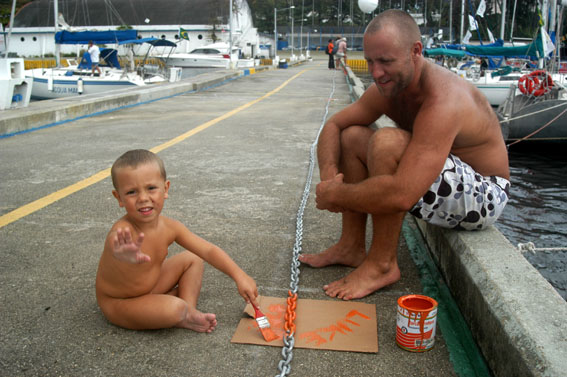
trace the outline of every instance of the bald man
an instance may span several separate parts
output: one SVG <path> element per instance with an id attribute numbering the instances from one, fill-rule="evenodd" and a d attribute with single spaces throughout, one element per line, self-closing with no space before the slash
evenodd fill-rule
<path id="1" fill-rule="evenodd" d="M 319 254 L 302 254 L 299 261 L 314 267 L 340 264 L 356 268 L 350 274 L 323 287 L 328 296 L 346 300 L 361 298 L 398 281 L 401 277 L 397 259 L 397 248 L 404 216 L 408 213 L 438 226 L 455 229 L 478 230 L 493 224 L 501 213 L 508 199 L 509 181 L 508 156 L 497 118 L 488 102 L 479 90 L 448 70 L 425 59 L 422 54 L 423 47 L 419 28 L 411 16 L 401 10 L 387 10 L 373 19 L 364 33 L 364 55 L 374 82 L 358 100 L 330 118 L 323 128 L 318 145 L 318 158 L 321 180 L 316 189 L 317 208 L 343 214 L 341 236 L 337 243 Z M 373 129 L 368 126 L 384 114 L 396 122 L 398 128 Z M 372 244 L 367 252 L 365 245 L 365 232 L 368 213 L 372 220 Z"/>

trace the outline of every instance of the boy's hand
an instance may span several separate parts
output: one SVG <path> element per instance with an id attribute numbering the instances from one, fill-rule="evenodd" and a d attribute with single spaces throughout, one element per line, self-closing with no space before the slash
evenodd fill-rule
<path id="1" fill-rule="evenodd" d="M 244 299 L 248 303 L 252 303 L 257 306 L 260 306 L 257 300 L 258 294 L 257 287 L 255 281 L 248 275 L 244 274 L 244 276 L 238 279 L 236 282 L 239 293 Z"/>
<path id="2" fill-rule="evenodd" d="M 139 233 L 137 241 L 132 240 L 131 232 L 129 228 L 118 228 L 112 241 L 113 245 L 112 251 L 115 258 L 122 261 L 134 264 L 138 264 L 150 262 L 151 260 L 150 256 L 142 252 L 141 247 L 144 237 L 144 233 Z"/>

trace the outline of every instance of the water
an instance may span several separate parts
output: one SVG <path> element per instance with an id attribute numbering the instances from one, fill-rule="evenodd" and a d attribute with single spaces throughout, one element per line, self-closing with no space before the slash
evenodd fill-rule
<path id="1" fill-rule="evenodd" d="M 510 200 L 496 226 L 508 239 L 515 247 L 519 243 L 533 242 L 537 248 L 567 248 L 567 189 L 567 153 L 553 155 L 549 156 L 540 152 L 509 152 L 511 179 L 511 185 Z M 523 254 L 528 260 L 554 287 L 563 298 L 567 300 L 567 251 L 537 251 L 533 254 L 529 252 Z"/>
<path id="2" fill-rule="evenodd" d="M 567 248 L 567 180 L 567 153 L 563 150 L 558 152 L 559 148 L 555 147 L 552 154 L 539 151 L 531 151 L 515 152 L 513 148 L 509 155 L 511 178 L 510 199 L 502 215 L 495 225 L 498 230 L 516 247 L 520 243 L 534 242 L 536 248 Z M 567 301 L 567 251 L 536 251 L 535 254 L 530 252 L 522 253 L 526 258 L 550 283 L 563 298 Z M 357 72 L 357 76 L 367 85 L 371 83 L 371 79 L 368 74 Z"/>

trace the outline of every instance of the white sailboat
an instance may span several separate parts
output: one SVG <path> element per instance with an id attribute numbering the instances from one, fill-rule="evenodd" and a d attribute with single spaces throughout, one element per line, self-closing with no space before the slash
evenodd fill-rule
<path id="1" fill-rule="evenodd" d="M 35 99 L 51 99 L 101 93 L 127 88 L 144 86 L 150 83 L 163 82 L 168 79 L 167 72 L 154 72 L 150 75 L 143 67 L 145 60 L 138 69 L 122 68 L 117 57 L 117 49 L 102 49 L 101 57 L 105 64 L 99 65 L 100 73 L 93 74 L 89 55 L 87 51 L 79 64 L 74 60 L 68 60 L 70 66 L 62 67 L 59 63 L 59 58 L 57 53 L 57 68 L 38 68 L 25 71 L 25 76 L 33 81 L 31 97 Z M 162 41 L 155 38 L 141 41 L 137 39 L 137 30 L 80 31 L 76 32 L 67 30 L 57 31 L 59 23 L 64 22 L 60 14 L 55 17 L 55 34 L 56 48 L 61 44 L 81 44 L 86 45 L 91 41 L 96 44 L 118 44 L 147 42 L 151 44 L 155 41 Z M 55 0 L 54 12 L 57 12 L 57 0 Z M 179 79 L 181 75 L 175 75 L 175 80 Z M 174 42 L 168 42 L 174 47 Z"/>
<path id="2" fill-rule="evenodd" d="M 239 59 L 240 48 L 234 46 L 229 54 L 230 44 L 222 42 L 218 42 L 213 44 L 201 46 L 187 53 L 174 53 L 156 56 L 163 60 L 168 67 L 199 68 L 221 68 L 228 69 L 231 65 L 231 60 L 236 63 L 237 68 L 254 67 L 254 59 Z"/>
<path id="3" fill-rule="evenodd" d="M 8 37 L 7 41 L 8 45 L 5 46 L 5 50 L 2 57 L 0 57 L 0 110 L 15 108 L 19 108 L 28 106 L 30 99 L 32 82 L 24 76 L 24 60 L 20 58 L 8 58 L 9 54 L 9 42 L 10 38 Z M 10 21 L 9 35 L 10 36 L 14 18 L 16 0 L 13 0 Z M 3 27 L 0 24 L 0 29 Z"/>

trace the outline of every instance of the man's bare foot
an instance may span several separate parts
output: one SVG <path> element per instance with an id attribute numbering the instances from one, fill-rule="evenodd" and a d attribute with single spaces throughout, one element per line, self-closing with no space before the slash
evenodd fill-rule
<path id="1" fill-rule="evenodd" d="M 398 281 L 401 276 L 399 268 L 396 264 L 385 271 L 379 268 L 366 260 L 360 266 L 345 277 L 329 284 L 324 286 L 323 289 L 328 296 L 346 300 L 356 299 L 364 297 L 384 287 L 392 284 Z"/>
<path id="2" fill-rule="evenodd" d="M 366 257 L 366 253 L 364 247 L 354 249 L 350 248 L 344 248 L 338 244 L 337 244 L 318 254 L 301 254 L 298 258 L 300 262 L 304 263 L 316 268 L 337 264 L 344 265 L 351 267 L 358 267 L 363 262 Z"/>
<path id="3" fill-rule="evenodd" d="M 193 330 L 197 332 L 203 332 L 210 333 L 215 329 L 217 324 L 216 315 L 212 313 L 203 313 L 195 309 L 189 311 L 184 321 L 177 326 Z"/>

